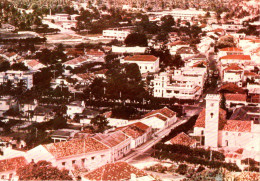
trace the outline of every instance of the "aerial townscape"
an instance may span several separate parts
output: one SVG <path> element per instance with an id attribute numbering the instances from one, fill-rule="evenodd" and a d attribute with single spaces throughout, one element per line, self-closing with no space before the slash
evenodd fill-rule
<path id="1" fill-rule="evenodd" d="M 143 181 L 260 181 L 260 0 L 97 0 L 0 0 L 0 180 L 28 180 Z"/>

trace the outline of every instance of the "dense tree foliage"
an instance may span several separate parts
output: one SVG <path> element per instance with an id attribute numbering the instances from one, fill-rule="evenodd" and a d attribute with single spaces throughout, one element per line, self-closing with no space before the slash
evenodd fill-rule
<path id="1" fill-rule="evenodd" d="M 93 118 L 92 118 L 90 123 L 94 126 L 94 130 L 97 132 L 101 132 L 102 133 L 109 127 L 108 125 L 109 121 L 103 116 L 99 115 L 97 116 Z"/>
<path id="2" fill-rule="evenodd" d="M 72 178 L 73 177 L 69 176 L 69 171 L 64 169 L 63 170 L 59 170 L 57 167 L 53 167 L 51 163 L 46 161 L 39 161 L 36 163 L 32 162 L 22 167 L 17 170 L 17 175 L 19 176 L 19 180 L 72 180 Z"/>
<path id="3" fill-rule="evenodd" d="M 133 46 L 131 47 L 135 46 L 146 47 L 148 45 L 147 38 L 145 34 L 135 33 L 131 33 L 133 34 L 129 34 L 126 38 L 124 42 L 125 42 L 126 46 Z"/>

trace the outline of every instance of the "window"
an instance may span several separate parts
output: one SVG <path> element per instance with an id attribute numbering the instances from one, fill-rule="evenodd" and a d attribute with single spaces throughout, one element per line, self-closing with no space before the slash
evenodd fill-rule
<path id="1" fill-rule="evenodd" d="M 153 69 L 153 66 L 151 66 L 151 69 Z"/>
<path id="2" fill-rule="evenodd" d="M 66 164 L 66 162 L 62 162 L 62 166 L 65 166 Z"/>
<path id="3" fill-rule="evenodd" d="M 91 157 L 91 160 L 94 160 L 95 158 L 95 156 Z"/>
<path id="4" fill-rule="evenodd" d="M 3 175 L 2 174 L 1 179 L 5 179 L 5 175 Z"/>
<path id="5" fill-rule="evenodd" d="M 226 135 L 228 135 L 228 132 L 226 132 Z"/>
<path id="6" fill-rule="evenodd" d="M 12 172 L 10 175 L 9 173 L 9 178 L 10 180 L 13 176 Z"/>
<path id="7" fill-rule="evenodd" d="M 212 119 L 214 114 L 212 112 L 210 115 Z"/>
<path id="8" fill-rule="evenodd" d="M 201 134 L 202 135 L 204 135 L 204 131 L 202 129 Z"/>
<path id="9" fill-rule="evenodd" d="M 241 133 L 238 133 L 238 136 L 241 136 Z"/>
<path id="10" fill-rule="evenodd" d="M 228 145 L 228 140 L 225 140 L 225 143 L 227 147 Z"/>
<path id="11" fill-rule="evenodd" d="M 72 164 L 75 164 L 77 162 L 74 160 L 72 160 Z"/>
<path id="12" fill-rule="evenodd" d="M 211 103 L 211 107 L 215 106 L 214 105 L 214 103 Z"/>
<path id="13" fill-rule="evenodd" d="M 84 163 L 85 162 L 85 158 L 81 159 L 81 162 Z"/>
<path id="14" fill-rule="evenodd" d="M 104 158 L 105 156 L 106 155 L 101 155 L 101 158 Z"/>
<path id="15" fill-rule="evenodd" d="M 147 66 L 145 66 L 145 69 L 147 69 Z"/>

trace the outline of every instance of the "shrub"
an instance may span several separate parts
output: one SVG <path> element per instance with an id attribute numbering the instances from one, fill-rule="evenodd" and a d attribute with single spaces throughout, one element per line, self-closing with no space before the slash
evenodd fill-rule
<path id="1" fill-rule="evenodd" d="M 175 171 L 178 173 L 182 175 L 185 175 L 187 171 L 188 167 L 186 164 L 180 164 L 177 170 Z"/>

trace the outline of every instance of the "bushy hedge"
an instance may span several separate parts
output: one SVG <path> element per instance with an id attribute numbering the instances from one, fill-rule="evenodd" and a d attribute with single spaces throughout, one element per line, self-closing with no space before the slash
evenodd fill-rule
<path id="1" fill-rule="evenodd" d="M 174 144 L 175 145 L 167 145 L 162 143 L 158 143 L 155 147 L 155 149 L 165 151 L 171 153 L 183 154 L 206 159 L 210 159 L 210 150 L 206 150 L 202 148 L 191 148 L 187 146 Z M 223 153 L 216 151 L 212 151 L 212 160 L 216 160 L 223 161 L 225 160 L 225 155 L 224 157 Z"/>
<path id="2" fill-rule="evenodd" d="M 207 159 L 202 158 L 183 153 L 171 153 L 167 151 L 162 151 L 156 150 L 153 156 L 158 159 L 169 159 L 172 161 L 181 162 L 185 162 L 183 161 L 193 164 L 198 164 L 206 166 L 210 168 L 218 168 L 223 167 L 229 170 L 230 171 L 241 171 L 237 165 L 233 163 L 228 163 L 220 161 L 210 161 Z"/>

